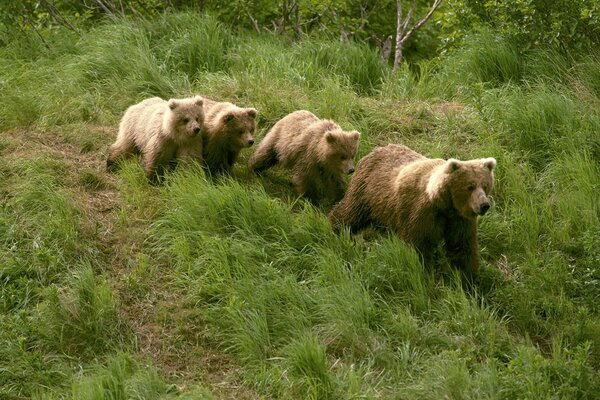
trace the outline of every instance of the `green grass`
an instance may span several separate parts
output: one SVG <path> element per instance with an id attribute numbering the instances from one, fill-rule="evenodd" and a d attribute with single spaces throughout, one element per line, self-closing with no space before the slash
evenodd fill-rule
<path id="1" fill-rule="evenodd" d="M 600 193 L 600 82 L 598 54 L 584 54 L 567 58 L 544 49 L 522 53 L 509 42 L 488 33 L 474 35 L 448 56 L 391 72 L 367 46 L 308 38 L 293 44 L 272 35 L 236 34 L 213 18 L 190 13 L 160 15 L 153 20 L 109 20 L 75 37 L 61 30 L 47 33 L 50 51 L 32 39 L 10 42 L 0 53 L 0 295 L 0 397 L 9 399 L 198 398 L 430 399 L 449 398 L 594 398 L 600 389 L 600 314 Z M 390 233 L 368 230 L 355 236 L 332 232 L 323 209 L 308 204 L 291 193 L 288 172 L 276 169 L 259 178 L 251 175 L 244 166 L 253 149 L 243 150 L 233 178 L 209 182 L 199 168 L 181 168 L 167 176 L 163 185 L 149 186 L 136 159 L 127 160 L 116 176 L 103 172 L 106 152 L 125 107 L 149 96 L 185 96 L 194 93 L 259 109 L 259 141 L 277 120 L 296 109 L 306 109 L 362 133 L 359 157 L 388 142 L 403 143 L 428 156 L 465 159 L 494 156 L 498 161 L 492 211 L 479 221 L 482 272 L 469 285 L 442 259 L 425 270 L 416 252 Z"/>

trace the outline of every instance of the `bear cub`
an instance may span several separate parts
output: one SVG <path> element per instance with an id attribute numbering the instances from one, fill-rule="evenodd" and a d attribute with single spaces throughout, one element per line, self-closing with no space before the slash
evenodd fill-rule
<path id="1" fill-rule="evenodd" d="M 256 129 L 256 122 L 257 110 L 253 108 L 242 108 L 228 102 L 217 102 L 204 97 L 204 106 L 205 114 L 203 135 L 203 156 L 205 165 L 211 175 L 216 176 L 224 173 L 231 174 L 231 169 L 242 149 L 252 146 L 254 142 L 253 135 Z"/>
<path id="2" fill-rule="evenodd" d="M 392 144 L 376 149 L 361 160 L 344 197 L 328 214 L 328 218 L 336 230 L 345 224 L 353 233 L 371 224 L 389 227 L 405 241 L 415 247 L 428 263 L 435 248 L 443 241 L 449 262 L 467 273 L 477 272 L 479 265 L 479 251 L 477 237 L 477 217 L 485 214 L 490 207 L 488 197 L 493 185 L 496 162 L 494 158 L 473 159 L 469 161 L 429 159 L 405 146 Z"/>
<path id="3" fill-rule="evenodd" d="M 169 166 L 170 161 L 174 159 L 185 161 L 195 160 L 202 163 L 202 140 L 201 131 L 204 120 L 203 98 L 199 96 L 189 98 L 164 100 L 158 97 L 151 98 L 129 107 L 121 120 L 116 141 L 110 148 L 107 163 L 107 168 L 113 171 L 116 167 L 116 163 L 121 157 L 133 154 L 141 154 L 141 163 L 147 177 L 151 182 L 155 182 Z"/>
<path id="4" fill-rule="evenodd" d="M 291 169 L 293 175 L 292 182 L 297 195 L 303 195 L 315 204 L 326 199 L 333 203 L 343 197 L 346 186 L 345 176 L 354 172 L 354 160 L 358 147 L 360 134 L 356 131 L 343 131 L 339 125 L 332 120 L 320 119 L 309 111 L 301 110 L 292 113 L 279 120 L 266 135 L 249 161 L 249 168 L 257 174 L 279 163 L 284 167 Z"/>

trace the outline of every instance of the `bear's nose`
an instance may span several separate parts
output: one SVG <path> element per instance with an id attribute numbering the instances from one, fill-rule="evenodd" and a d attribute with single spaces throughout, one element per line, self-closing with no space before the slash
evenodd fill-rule
<path id="1" fill-rule="evenodd" d="M 253 145 L 254 141 L 254 139 L 249 139 L 248 142 L 249 145 Z"/>
<path id="2" fill-rule="evenodd" d="M 490 204 L 488 202 L 484 202 L 486 203 L 481 204 L 480 209 L 480 215 L 484 215 L 489 209 L 490 208 Z"/>
<path id="3" fill-rule="evenodd" d="M 355 169 L 356 168 L 352 167 L 348 170 L 348 174 L 350 174 L 354 173 Z"/>
<path id="4" fill-rule="evenodd" d="M 194 134 L 196 134 L 200 133 L 200 129 L 201 131 L 200 127 L 197 127 L 193 129 Z"/>

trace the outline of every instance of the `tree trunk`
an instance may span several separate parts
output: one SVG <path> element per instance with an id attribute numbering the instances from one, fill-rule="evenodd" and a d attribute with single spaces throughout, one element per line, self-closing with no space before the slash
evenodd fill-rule
<path id="1" fill-rule="evenodd" d="M 404 35 L 404 28 L 403 30 L 404 24 L 402 18 L 402 0 L 397 0 L 397 20 L 396 39 L 395 54 L 393 67 L 393 71 L 396 72 L 402 59 L 402 50 L 403 44 L 402 39 Z"/>
<path id="2" fill-rule="evenodd" d="M 403 21 L 402 0 L 397 0 L 397 18 L 396 39 L 395 54 L 393 68 L 393 72 L 396 72 L 403 58 L 403 47 L 406 41 L 431 17 L 433 13 L 439 6 L 443 0 L 435 0 L 425 16 L 418 21 L 409 29 L 409 27 L 416 4 L 416 0 L 412 1 L 410 8 L 406 16 Z"/>

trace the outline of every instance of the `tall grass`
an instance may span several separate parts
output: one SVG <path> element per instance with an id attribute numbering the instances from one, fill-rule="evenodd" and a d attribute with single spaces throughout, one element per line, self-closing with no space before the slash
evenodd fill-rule
<path id="1" fill-rule="evenodd" d="M 235 39 L 230 30 L 211 17 L 188 13 L 168 14 L 156 21 L 149 22 L 145 27 L 148 31 L 150 39 L 153 44 L 153 51 L 159 60 L 164 58 L 169 69 L 185 74 L 190 80 L 201 79 L 203 73 L 212 72 L 227 71 L 230 63 L 229 54 L 235 47 Z"/>
<path id="2" fill-rule="evenodd" d="M 478 364 L 475 360 L 448 364 L 449 360 L 434 355 L 443 350 L 450 352 L 468 349 L 489 362 L 511 359 L 512 350 L 519 339 L 512 338 L 507 325 L 512 317 L 502 317 L 502 312 L 530 322 L 522 328 L 542 336 L 549 326 L 517 311 L 503 308 L 502 289 L 495 295 L 497 310 L 460 289 L 460 277 L 440 286 L 439 277 L 425 275 L 415 254 L 395 239 L 374 244 L 373 248 L 362 248 L 356 243 L 334 240 L 329 229 L 316 218 L 317 227 L 305 228 L 307 208 L 292 218 L 281 218 L 290 212 L 286 205 L 266 197 L 261 190 L 243 188 L 236 183 L 213 186 L 200 177 L 180 172 L 171 182 L 166 193 L 165 216 L 156 223 L 155 252 L 172 260 L 179 286 L 190 293 L 189 303 L 199 307 L 216 328 L 213 339 L 249 366 L 247 379 L 255 388 L 279 397 L 307 395 L 317 398 L 335 397 L 346 384 L 346 379 L 359 379 L 361 388 L 371 374 L 383 377 L 375 391 L 408 383 L 407 395 L 436 397 L 444 393 L 483 392 L 490 396 L 505 386 L 481 387 L 467 371 Z M 419 381 L 403 365 L 406 356 L 422 363 L 420 378 L 438 381 L 439 367 L 449 381 L 424 391 L 411 383 Z M 358 378 L 348 366 L 366 359 L 374 360 Z M 554 306 L 558 320 L 565 318 L 572 308 L 567 304 Z M 269 383 L 283 371 L 288 369 L 290 383 Z M 313 232 L 298 242 L 294 239 L 296 232 Z M 526 302 L 535 303 L 535 299 L 527 298 L 516 307 L 524 311 Z M 405 354 L 403 349 L 411 344 L 419 349 Z M 542 391 L 548 393 L 557 388 L 553 383 Z M 284 364 L 270 362 L 281 359 Z"/>
<path id="3" fill-rule="evenodd" d="M 117 310 L 117 306 L 111 290 L 103 279 L 96 276 L 90 265 L 85 265 L 71 277 L 71 288 L 66 293 L 62 293 L 57 289 L 50 291 L 45 302 L 40 305 L 40 312 L 38 326 L 43 345 L 53 349 L 74 355 L 83 356 L 102 354 L 108 350 L 119 349 L 127 342 L 129 334 L 127 326 L 121 320 Z"/>
<path id="4" fill-rule="evenodd" d="M 109 341 L 127 331 L 125 325 L 119 323 L 109 286 L 99 282 L 89 264 L 78 274 L 79 265 L 90 260 L 97 260 L 97 244 L 85 235 L 81 221 L 82 215 L 76 203 L 71 197 L 64 172 L 67 166 L 50 155 L 39 152 L 36 159 L 4 156 L 3 192 L 7 199 L 0 209 L 1 242 L 0 253 L 0 311 L 0 344 L 0 361 L 3 365 L 0 381 L 0 396 L 8 398 L 30 398 L 50 387 L 60 391 L 66 388 L 72 376 L 73 358 L 61 356 L 69 353 L 79 358 L 89 351 L 99 356 L 107 350 Z M 74 289 L 66 294 L 62 289 L 71 285 Z"/>
<path id="5" fill-rule="evenodd" d="M 118 354 L 107 361 L 107 366 L 99 367 L 76 380 L 72 389 L 73 398 L 90 400 L 109 399 L 159 399 L 170 392 L 175 392 L 171 386 L 165 383 L 151 367 L 137 363 L 126 354 Z"/>

